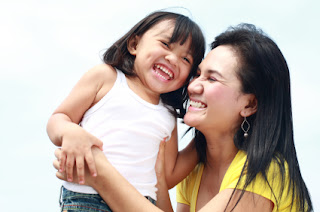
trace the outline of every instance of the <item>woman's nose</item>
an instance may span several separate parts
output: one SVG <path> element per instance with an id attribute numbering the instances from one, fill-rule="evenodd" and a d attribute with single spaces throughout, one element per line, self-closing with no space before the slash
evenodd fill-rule
<path id="1" fill-rule="evenodd" d="M 188 91 L 191 93 L 195 93 L 199 94 L 203 92 L 203 87 L 202 82 L 198 79 L 200 78 L 196 78 L 194 79 L 189 83 L 188 87 Z"/>

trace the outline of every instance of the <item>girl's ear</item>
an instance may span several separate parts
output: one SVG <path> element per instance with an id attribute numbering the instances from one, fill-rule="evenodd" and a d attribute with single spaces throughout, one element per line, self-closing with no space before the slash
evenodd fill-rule
<path id="1" fill-rule="evenodd" d="M 137 47 L 139 39 L 139 37 L 135 35 L 134 35 L 130 37 L 127 43 L 127 48 L 130 54 L 134 56 L 136 55 Z"/>
<path id="2" fill-rule="evenodd" d="M 256 95 L 250 94 L 245 94 L 248 95 L 248 99 L 246 100 L 248 100 L 246 106 L 242 109 L 240 113 L 242 117 L 247 117 L 253 115 L 255 113 L 256 113 L 258 104 L 257 100 L 255 96 Z"/>

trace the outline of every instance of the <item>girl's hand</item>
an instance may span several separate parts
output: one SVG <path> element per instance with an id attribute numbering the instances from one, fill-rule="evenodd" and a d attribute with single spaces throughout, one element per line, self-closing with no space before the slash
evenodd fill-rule
<path id="1" fill-rule="evenodd" d="M 62 139 L 62 143 L 61 152 L 59 152 L 59 172 L 63 173 L 65 170 L 66 174 L 66 180 L 73 183 L 74 164 L 76 164 L 76 170 L 78 178 L 78 184 L 85 184 L 85 160 L 91 173 L 94 178 L 97 174 L 95 163 L 91 150 L 92 146 L 96 146 L 102 149 L 103 143 L 99 139 L 87 132 L 82 128 L 78 125 L 69 125 L 69 129 L 66 129 Z"/>
<path id="2" fill-rule="evenodd" d="M 60 172 L 60 163 L 59 158 L 61 158 L 62 151 L 59 147 L 58 149 L 56 149 L 54 153 L 56 158 L 53 162 L 53 165 L 56 170 L 57 170 L 56 175 L 56 177 L 62 180 L 67 181 L 67 176 L 66 172 Z M 90 185 L 91 186 L 94 179 L 92 175 L 90 175 L 90 173 L 88 169 L 88 166 L 85 166 L 84 175 L 85 178 L 87 179 L 85 183 L 86 185 Z M 93 147 L 92 150 L 93 156 L 96 157 L 101 160 L 101 156 L 103 158 L 105 157 L 103 153 L 99 148 L 95 147 Z M 73 179 L 78 179 L 78 176 L 76 170 L 74 170 L 73 175 Z M 76 183 L 79 183 L 79 180 L 75 180 Z M 76 169 L 75 166 L 74 169 Z"/>
<path id="3" fill-rule="evenodd" d="M 57 158 L 53 161 L 53 165 L 56 170 L 57 170 L 56 175 L 56 177 L 60 179 L 61 180 L 68 181 L 66 172 L 60 172 L 60 163 L 59 158 L 61 157 L 62 151 L 59 147 L 58 149 L 56 149 L 54 153 L 56 157 Z M 86 170 L 85 173 L 85 178 L 86 178 L 89 183 L 92 176 L 88 173 L 88 170 Z M 74 170 L 73 175 L 73 179 L 78 179 L 77 173 L 76 170 Z M 79 183 L 79 180 L 75 180 L 76 183 Z M 75 166 L 74 169 L 76 169 Z"/>

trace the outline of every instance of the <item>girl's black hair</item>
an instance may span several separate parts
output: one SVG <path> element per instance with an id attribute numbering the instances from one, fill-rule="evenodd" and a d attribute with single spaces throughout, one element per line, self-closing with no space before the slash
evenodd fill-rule
<path id="1" fill-rule="evenodd" d="M 183 15 L 175 13 L 162 11 L 157 11 L 148 15 L 139 22 L 122 37 L 113 44 L 103 55 L 103 61 L 108 64 L 122 71 L 126 76 L 135 76 L 134 66 L 135 56 L 131 55 L 127 48 L 127 44 L 130 39 L 135 36 L 141 36 L 152 27 L 160 22 L 167 20 L 171 20 L 175 21 L 175 27 L 171 38 L 169 42 L 174 43 L 179 42 L 181 45 L 185 43 L 190 36 L 191 42 L 190 48 L 193 58 L 193 62 L 190 74 L 189 75 L 184 86 L 178 90 L 163 94 L 160 95 L 161 100 L 167 105 L 171 106 L 174 110 L 174 114 L 181 118 L 184 116 L 186 110 L 183 104 L 187 99 L 187 83 L 190 79 L 197 71 L 197 67 L 203 58 L 205 50 L 205 39 L 199 26 L 189 18 Z"/>
<path id="2" fill-rule="evenodd" d="M 236 52 L 241 62 L 241 66 L 237 72 L 238 78 L 242 85 L 242 92 L 255 95 L 258 104 L 256 113 L 248 118 L 251 127 L 249 132 L 249 136 L 245 139 L 240 126 L 234 138 L 234 143 L 237 148 L 246 152 L 247 156 L 247 160 L 243 170 L 246 170 L 245 184 L 242 192 L 242 196 L 246 187 L 251 183 L 254 183 L 254 180 L 260 172 L 270 186 L 273 179 L 268 179 L 267 174 L 271 161 L 276 161 L 280 171 L 281 177 L 281 192 L 289 192 L 284 190 L 285 178 L 287 173 L 289 177 L 289 191 L 292 190 L 292 200 L 297 200 L 298 211 L 312 211 L 313 209 L 309 193 L 301 174 L 298 162 L 294 143 L 291 101 L 290 81 L 289 70 L 285 59 L 277 45 L 261 30 L 250 24 L 241 24 L 235 27 L 231 27 L 226 31 L 215 38 L 211 45 L 211 50 L 221 45 L 227 45 L 232 47 Z M 196 147 L 201 162 L 206 162 L 206 141 L 204 135 L 196 129 L 195 134 Z M 275 197 L 278 204 L 280 200 Z M 288 196 L 282 195 L 285 199 Z"/>

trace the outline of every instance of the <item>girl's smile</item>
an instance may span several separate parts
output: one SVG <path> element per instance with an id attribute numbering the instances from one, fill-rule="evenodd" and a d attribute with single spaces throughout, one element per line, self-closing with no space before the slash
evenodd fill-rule
<path id="1" fill-rule="evenodd" d="M 184 85 L 189 74 L 193 63 L 193 59 L 189 48 L 190 48 L 191 41 L 189 37 L 182 45 L 180 42 L 170 43 L 170 39 L 173 33 L 174 23 L 172 20 L 165 20 L 157 24 L 144 33 L 142 36 L 137 36 L 128 43 L 128 48 L 131 54 L 135 56 L 134 69 L 138 77 L 138 82 L 142 84 L 145 92 L 158 97 L 162 94 L 177 90 Z"/>

